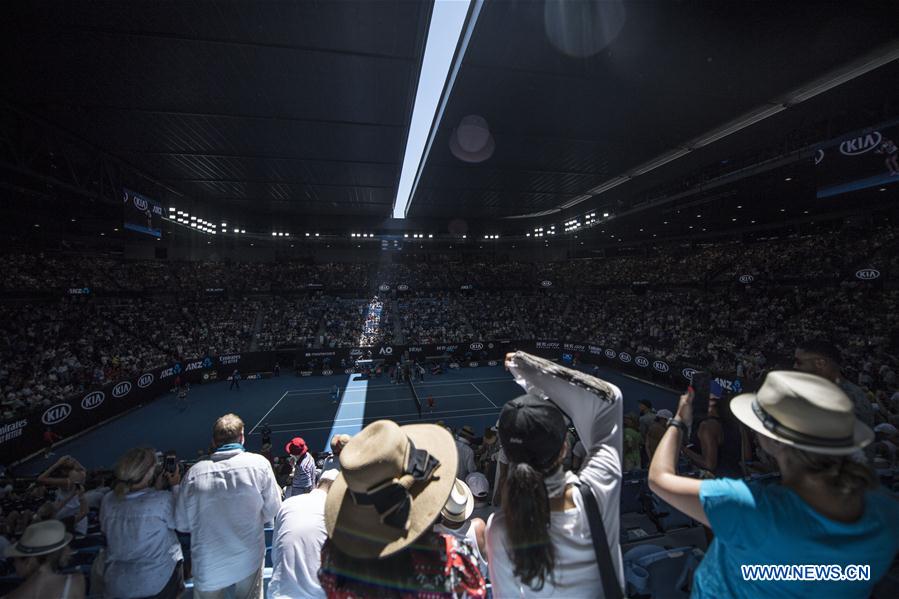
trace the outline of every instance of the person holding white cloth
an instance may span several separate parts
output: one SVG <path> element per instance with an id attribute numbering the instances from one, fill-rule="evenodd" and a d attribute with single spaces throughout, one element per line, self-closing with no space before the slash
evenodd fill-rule
<path id="1" fill-rule="evenodd" d="M 622 440 L 622 393 L 615 385 L 520 351 L 506 356 L 506 366 L 528 394 L 504 404 L 499 421 L 499 436 L 510 463 L 502 491 L 502 508 L 487 522 L 487 559 L 495 598 L 502 599 L 514 597 L 621 597 L 624 579 L 619 540 L 619 510 Z M 567 452 L 567 414 L 588 451 L 579 474 L 563 471 L 562 464 Z"/>

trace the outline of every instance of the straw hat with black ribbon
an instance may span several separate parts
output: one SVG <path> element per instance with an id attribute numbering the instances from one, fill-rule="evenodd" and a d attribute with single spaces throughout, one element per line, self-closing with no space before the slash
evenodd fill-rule
<path id="1" fill-rule="evenodd" d="M 871 443 L 874 438 L 874 431 L 855 417 L 853 403 L 840 387 L 828 380 L 816 375 L 794 371 L 771 371 L 757 392 L 738 395 L 730 403 L 733 415 L 756 432 L 791 447 L 813 453 L 831 455 L 849 455 Z"/>
<path id="2" fill-rule="evenodd" d="M 349 441 L 339 456 L 341 471 L 329 490 L 325 508 L 325 522 L 329 539 L 343 552 L 356 558 L 373 559 L 386 557 L 405 548 L 431 527 L 445 505 L 455 482 L 458 458 L 454 439 L 444 428 L 429 424 L 399 425 L 393 421 L 383 420 L 371 423 Z"/>

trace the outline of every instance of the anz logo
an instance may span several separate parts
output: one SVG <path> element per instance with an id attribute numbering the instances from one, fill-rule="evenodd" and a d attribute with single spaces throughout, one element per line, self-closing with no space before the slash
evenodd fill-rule
<path id="1" fill-rule="evenodd" d="M 105 398 L 105 394 L 101 391 L 95 391 L 87 395 L 82 399 L 81 406 L 84 410 L 91 410 L 100 406 L 103 402 Z"/>
<path id="2" fill-rule="evenodd" d="M 616 353 L 614 350 L 610 349 L 606 349 L 605 352 L 605 356 L 609 358 L 614 358 L 616 357 Z"/>
<path id="3" fill-rule="evenodd" d="M 154 382 L 154 375 L 151 373 L 144 374 L 138 379 L 137 384 L 139 388 L 146 388 Z"/>
<path id="4" fill-rule="evenodd" d="M 862 269 L 856 272 L 855 275 L 859 280 L 874 280 L 880 277 L 880 273 L 877 269 L 869 268 L 867 269 Z"/>
<path id="5" fill-rule="evenodd" d="M 637 356 L 634 360 L 635 364 L 640 367 L 645 368 L 649 366 L 649 361 L 646 357 L 642 356 Z"/>
<path id="6" fill-rule="evenodd" d="M 134 197 L 133 201 L 134 205 L 139 211 L 143 211 L 147 210 L 148 206 L 148 202 L 144 199 L 139 197 Z"/>
<path id="7" fill-rule="evenodd" d="M 653 368 L 657 371 L 661 373 L 666 373 L 669 371 L 669 367 L 666 362 L 657 360 L 653 364 Z"/>
<path id="8" fill-rule="evenodd" d="M 115 385 L 112 391 L 113 397 L 118 398 L 125 396 L 131 391 L 132 387 L 131 383 L 127 381 L 123 381 Z"/>
<path id="9" fill-rule="evenodd" d="M 684 368 L 682 371 L 682 375 L 683 375 L 685 379 L 692 382 L 692 378 L 696 371 L 695 369 L 691 368 L 687 367 L 689 368 Z"/>
<path id="10" fill-rule="evenodd" d="M 64 421 L 70 414 L 72 410 L 71 406 L 67 404 L 57 404 L 47 409 L 43 414 L 41 419 L 44 424 L 49 426 Z"/>
<path id="11" fill-rule="evenodd" d="M 484 344 L 479 342 L 475 342 L 475 343 L 470 344 L 470 349 L 476 351 L 484 349 Z"/>
<path id="12" fill-rule="evenodd" d="M 880 132 L 875 131 L 864 135 L 843 141 L 840 145 L 840 152 L 845 155 L 849 156 L 862 154 L 872 150 L 879 146 L 883 137 Z"/>
<path id="13" fill-rule="evenodd" d="M 618 357 L 622 362 L 627 363 L 631 362 L 632 358 L 631 355 L 625 352 L 621 352 Z"/>

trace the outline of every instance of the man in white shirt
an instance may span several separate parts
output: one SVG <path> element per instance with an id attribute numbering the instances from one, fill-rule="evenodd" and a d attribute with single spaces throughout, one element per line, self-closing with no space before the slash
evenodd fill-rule
<path id="1" fill-rule="evenodd" d="M 268 599 L 289 599 L 298 597 L 313 598 L 326 598 L 319 582 L 318 573 L 321 563 L 321 549 L 327 537 L 324 516 L 325 499 L 332 483 L 337 477 L 340 469 L 332 468 L 323 471 L 316 488 L 309 493 L 291 497 L 284 501 L 274 523 L 271 554 L 273 569 L 268 588 Z"/>
<path id="2" fill-rule="evenodd" d="M 213 428 L 213 444 L 216 449 L 209 459 L 197 463 L 187 473 L 181 484 L 175 515 L 177 529 L 191 534 L 191 552 L 195 599 L 218 599 L 232 593 L 235 599 L 262 598 L 262 577 L 265 549 L 264 525 L 274 518 L 281 506 L 281 494 L 270 464 L 264 456 L 244 451 L 244 422 L 233 413 L 218 418 Z"/>

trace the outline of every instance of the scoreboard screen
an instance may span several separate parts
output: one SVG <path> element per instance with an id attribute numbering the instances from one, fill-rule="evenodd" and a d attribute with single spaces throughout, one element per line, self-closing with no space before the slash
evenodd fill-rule
<path id="1" fill-rule="evenodd" d="M 162 208 L 159 202 L 128 189 L 123 189 L 124 215 L 123 213 L 124 228 L 153 236 L 157 238 L 161 237 L 161 226 Z"/>

